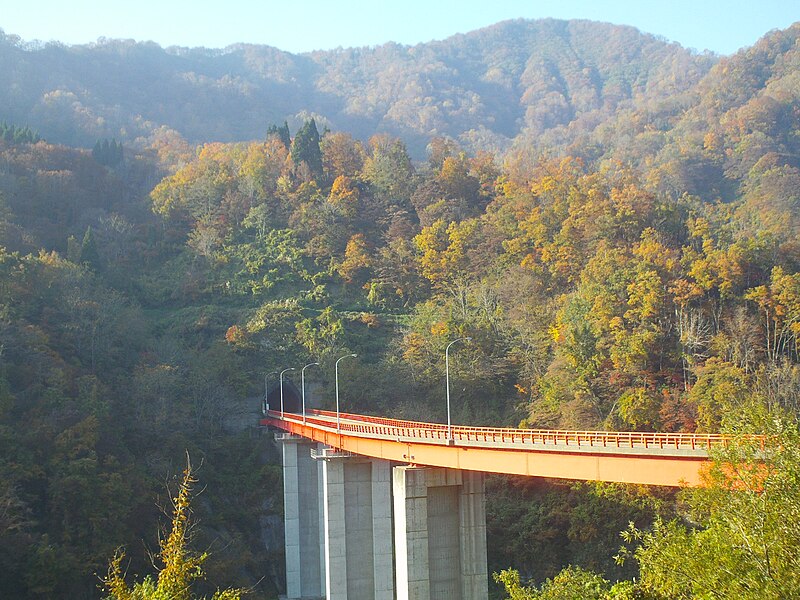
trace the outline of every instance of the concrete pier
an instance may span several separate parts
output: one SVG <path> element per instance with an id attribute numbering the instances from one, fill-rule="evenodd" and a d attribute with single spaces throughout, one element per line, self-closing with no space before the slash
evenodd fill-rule
<path id="1" fill-rule="evenodd" d="M 488 595 L 488 564 L 486 534 L 486 503 L 484 473 L 470 471 L 462 471 L 462 483 L 459 493 L 459 521 L 461 568 L 461 591 L 463 600 L 486 600 Z"/>
<path id="2" fill-rule="evenodd" d="M 322 480 L 322 468 L 311 456 L 311 451 L 317 448 L 317 444 L 289 434 L 278 434 L 275 439 L 281 443 L 284 484 L 284 509 L 286 568 L 286 597 L 291 600 L 324 599 L 324 536 L 320 528 L 322 521 L 321 508 Z"/>
<path id="3" fill-rule="evenodd" d="M 298 600 L 488 600 L 484 477 L 481 473 L 434 467 L 392 466 L 389 461 L 352 455 L 288 434 L 280 434 L 275 438 L 282 443 L 286 545 L 287 600 Z"/>
<path id="4" fill-rule="evenodd" d="M 393 470 L 394 522 L 396 587 L 398 600 L 486 600 L 488 596 L 488 580 L 486 546 L 485 501 L 483 474 L 442 468 L 399 466 Z"/>
<path id="5" fill-rule="evenodd" d="M 325 587 L 327 600 L 394 600 L 391 524 L 391 487 L 389 462 L 376 459 L 366 459 L 325 449 L 316 456 L 324 461 L 323 500 L 324 505 L 326 574 Z"/>

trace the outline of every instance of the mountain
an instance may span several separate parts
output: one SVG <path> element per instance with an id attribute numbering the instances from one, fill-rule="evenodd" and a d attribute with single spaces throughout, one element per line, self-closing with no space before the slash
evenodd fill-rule
<path id="1" fill-rule="evenodd" d="M 505 149 L 518 137 L 534 137 L 550 130 L 575 124 L 582 129 L 604 122 L 616 111 L 679 95 L 696 85 L 718 60 L 711 55 L 700 55 L 630 27 L 585 21 L 547 20 L 513 20 L 441 41 L 410 46 L 388 43 L 378 47 L 339 49 L 296 56 L 268 46 L 236 45 L 220 50 L 177 48 L 124 40 L 101 40 L 91 45 L 27 44 L 8 34 L 0 38 L 0 119 L 31 125 L 51 141 L 89 147 L 99 138 L 117 138 L 129 143 L 149 136 L 161 126 L 173 129 L 192 142 L 260 139 L 269 124 L 287 119 L 295 130 L 309 115 L 335 130 L 346 130 L 363 139 L 382 132 L 401 137 L 418 158 L 432 136 L 449 136 L 468 148 Z"/>
<path id="2" fill-rule="evenodd" d="M 718 60 L 695 86 L 657 97 L 651 95 L 631 109 L 623 108 L 591 133 L 570 124 L 569 133 L 559 140 L 551 130 L 537 143 L 541 147 L 559 147 L 565 152 L 579 155 L 586 159 L 617 160 L 649 170 L 658 168 L 662 179 L 661 190 L 672 194 L 689 193 L 732 200 L 744 189 L 737 184 L 752 178 L 771 167 L 785 165 L 800 167 L 800 140 L 796 134 L 800 125 L 800 114 L 796 108 L 800 99 L 800 45 L 800 22 L 785 30 L 770 32 L 753 46 Z"/>

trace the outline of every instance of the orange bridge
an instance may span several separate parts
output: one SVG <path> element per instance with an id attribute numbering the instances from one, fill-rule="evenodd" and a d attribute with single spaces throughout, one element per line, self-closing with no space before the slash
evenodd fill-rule
<path id="1" fill-rule="evenodd" d="M 261 423 L 328 446 L 320 452 L 339 455 L 346 453 L 413 465 L 439 467 L 478 472 L 583 480 L 669 486 L 700 485 L 700 470 L 709 462 L 708 449 L 728 443 L 728 436 L 713 434 L 571 431 L 452 426 L 450 435 L 445 424 L 403 421 L 341 412 L 338 420 L 335 412 L 314 410 L 303 415 L 270 410 Z"/>

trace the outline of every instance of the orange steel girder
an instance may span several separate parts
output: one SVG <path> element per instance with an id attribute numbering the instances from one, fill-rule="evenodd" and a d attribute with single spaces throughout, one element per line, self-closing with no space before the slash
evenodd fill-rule
<path id="1" fill-rule="evenodd" d="M 315 423 L 305 423 L 268 417 L 260 423 L 355 454 L 409 464 L 513 475 L 665 486 L 699 486 L 701 482 L 701 471 L 708 462 L 708 458 L 696 456 L 659 456 L 656 451 L 649 455 L 582 451 L 573 452 L 556 450 L 518 449 L 461 445 L 457 442 L 453 445 L 440 444 L 398 439 L 373 438 L 354 435 L 347 431 L 336 432 L 334 423 L 331 427 L 323 427 Z"/>

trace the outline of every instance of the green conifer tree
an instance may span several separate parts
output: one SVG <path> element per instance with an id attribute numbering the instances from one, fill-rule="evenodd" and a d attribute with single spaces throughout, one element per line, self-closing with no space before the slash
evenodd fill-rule
<path id="1" fill-rule="evenodd" d="M 96 268 L 100 266 L 100 257 L 91 227 L 90 225 L 86 231 L 81 246 L 81 253 L 80 258 L 81 262 L 93 268 Z"/>
<path id="2" fill-rule="evenodd" d="M 291 156 L 294 163 L 298 165 L 304 161 L 308 166 L 315 178 L 320 178 L 323 172 L 322 159 L 322 154 L 320 146 L 320 136 L 314 118 L 306 122 L 297 133 L 291 145 Z"/>

